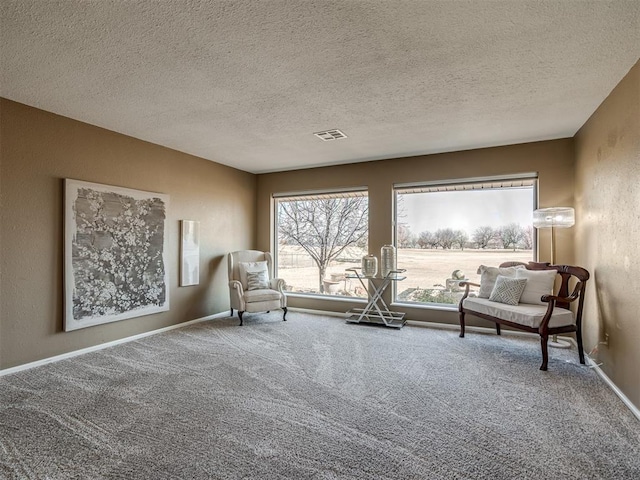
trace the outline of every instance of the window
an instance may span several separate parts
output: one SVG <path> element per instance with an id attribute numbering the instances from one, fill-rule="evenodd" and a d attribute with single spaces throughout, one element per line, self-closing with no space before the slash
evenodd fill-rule
<path id="1" fill-rule="evenodd" d="M 366 292 L 362 291 L 360 284 L 346 278 L 344 269 L 360 266 L 362 256 L 366 254 L 368 243 L 368 196 L 366 190 L 295 194 L 275 196 L 276 274 L 286 281 L 287 289 L 292 293 L 366 297 Z"/>
<path id="2" fill-rule="evenodd" d="M 396 240 L 398 268 L 406 268 L 406 280 L 397 284 L 394 301 L 401 302 L 436 304 L 457 304 L 462 294 L 459 281 L 464 278 L 479 284 L 479 276 L 476 272 L 479 265 L 495 266 L 506 261 L 517 261 L 526 262 L 534 260 L 535 240 L 532 217 L 536 202 L 536 175 L 528 175 L 518 178 L 496 179 L 474 179 L 464 182 L 395 186 L 396 212 Z"/>

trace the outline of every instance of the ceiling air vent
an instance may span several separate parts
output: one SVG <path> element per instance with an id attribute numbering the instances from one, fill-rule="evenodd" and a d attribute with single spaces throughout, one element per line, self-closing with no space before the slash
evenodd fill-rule
<path id="1" fill-rule="evenodd" d="M 347 137 L 344 133 L 337 129 L 330 130 L 319 132 L 313 134 L 324 141 L 328 141 L 333 140 L 347 138 Z"/>

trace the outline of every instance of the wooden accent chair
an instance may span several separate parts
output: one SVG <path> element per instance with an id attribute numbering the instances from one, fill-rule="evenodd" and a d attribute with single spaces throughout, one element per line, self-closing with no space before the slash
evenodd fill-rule
<path id="1" fill-rule="evenodd" d="M 469 296 L 471 286 L 481 286 L 471 282 L 461 282 L 460 285 L 465 287 L 465 292 L 459 304 L 460 338 L 465 336 L 465 315 L 467 314 L 495 322 L 497 334 L 500 335 L 500 324 L 540 335 L 542 354 L 542 363 L 540 370 L 547 371 L 548 357 L 548 336 L 564 333 L 575 332 L 578 348 L 579 359 L 581 364 L 585 363 L 582 338 L 582 328 L 581 324 L 586 283 L 590 276 L 589 272 L 582 267 L 563 265 L 551 265 L 547 263 L 530 262 L 526 264 L 518 262 L 507 262 L 500 265 L 500 268 L 518 266 L 534 271 L 545 270 L 556 270 L 561 279 L 560 285 L 556 295 L 547 294 L 540 297 L 541 304 L 533 304 L 519 303 L 515 306 L 491 301 L 487 299 Z M 571 294 L 569 294 L 570 283 L 576 282 Z M 577 305 L 574 313 L 570 308 L 571 304 Z"/>
<path id="2" fill-rule="evenodd" d="M 283 279 L 273 278 L 273 263 L 271 253 L 253 250 L 245 250 L 228 253 L 228 268 L 231 314 L 236 308 L 240 321 L 240 325 L 243 325 L 243 316 L 244 312 L 255 313 L 279 309 L 283 309 L 283 320 L 286 321 L 287 308 L 286 306 L 285 283 Z"/>

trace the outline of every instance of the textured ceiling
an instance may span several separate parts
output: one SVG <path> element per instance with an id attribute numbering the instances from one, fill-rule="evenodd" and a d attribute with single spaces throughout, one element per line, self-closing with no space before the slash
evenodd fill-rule
<path id="1" fill-rule="evenodd" d="M 254 173 L 484 147 L 572 136 L 639 58 L 640 52 L 640 0 L 590 1 L 586 0 L 526 1 L 330 0 L 140 1 L 87 1 L 1 0 L 1 73 L 0 96 Z M 324 143 L 312 133 L 337 127 L 349 137 Z"/>

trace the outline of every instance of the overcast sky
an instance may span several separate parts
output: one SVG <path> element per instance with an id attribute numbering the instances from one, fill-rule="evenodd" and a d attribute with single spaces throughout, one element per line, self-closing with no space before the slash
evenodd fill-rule
<path id="1" fill-rule="evenodd" d="M 442 228 L 464 229 L 470 236 L 477 227 L 488 225 L 496 227 L 510 223 L 517 223 L 523 226 L 532 224 L 532 213 L 534 209 L 533 188 L 520 188 L 443 192 L 403 194 L 404 199 L 400 205 L 398 222 L 408 224 L 415 235 L 423 231 L 435 231 Z"/>

